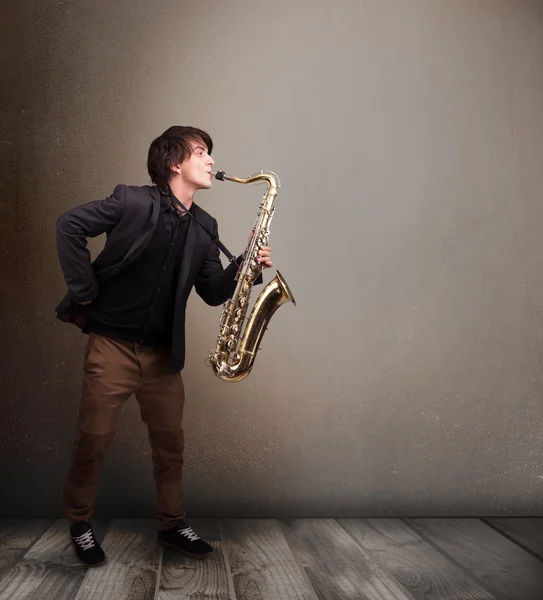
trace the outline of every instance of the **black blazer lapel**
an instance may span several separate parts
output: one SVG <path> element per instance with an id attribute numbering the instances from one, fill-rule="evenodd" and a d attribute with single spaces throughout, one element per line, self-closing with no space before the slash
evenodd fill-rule
<path id="1" fill-rule="evenodd" d="M 198 224 L 191 217 L 189 224 L 187 235 L 184 246 L 178 283 L 176 298 L 181 299 L 183 296 L 183 292 L 186 285 L 190 269 L 197 232 Z"/>
<path id="2" fill-rule="evenodd" d="M 138 257 L 143 251 L 149 243 L 157 224 L 160 211 L 161 199 L 161 195 L 157 188 L 152 188 L 150 192 L 153 199 L 151 211 L 151 216 L 140 232 L 137 238 L 124 257 L 122 261 L 121 267 L 130 263 L 133 259 Z"/>

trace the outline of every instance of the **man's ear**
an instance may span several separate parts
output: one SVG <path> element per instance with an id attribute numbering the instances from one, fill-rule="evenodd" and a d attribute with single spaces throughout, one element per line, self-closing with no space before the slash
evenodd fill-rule
<path id="1" fill-rule="evenodd" d="M 175 173 L 180 173 L 181 169 L 181 164 L 179 163 L 180 164 L 175 164 L 170 166 L 171 171 Z"/>

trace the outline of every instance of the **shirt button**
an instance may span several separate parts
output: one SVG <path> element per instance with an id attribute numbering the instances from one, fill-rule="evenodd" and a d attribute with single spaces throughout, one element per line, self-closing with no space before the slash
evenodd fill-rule
<path id="1" fill-rule="evenodd" d="M 157 292 L 160 292 L 160 287 L 157 286 L 156 289 Z"/>
<path id="2" fill-rule="evenodd" d="M 146 331 L 150 328 L 148 326 L 144 326 L 144 331 Z"/>
<path id="3" fill-rule="evenodd" d="M 162 271 L 163 270 L 165 272 L 167 270 L 166 267 L 163 267 Z"/>
<path id="4" fill-rule="evenodd" d="M 152 311 L 153 313 L 154 309 L 151 305 L 150 310 L 151 313 Z"/>

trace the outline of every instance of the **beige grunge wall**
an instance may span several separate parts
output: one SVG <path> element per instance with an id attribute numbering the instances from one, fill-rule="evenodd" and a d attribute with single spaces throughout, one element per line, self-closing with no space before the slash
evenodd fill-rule
<path id="1" fill-rule="evenodd" d="M 117 183 L 146 184 L 145 158 L 149 142 L 171 124 L 192 124 L 207 129 L 214 136 L 217 166 L 241 177 L 264 168 L 277 171 L 283 184 L 272 226 L 273 259 L 293 289 L 298 306 L 286 305 L 274 316 L 251 377 L 239 385 L 220 382 L 203 363 L 214 343 L 220 311 L 193 297 L 189 307 L 186 430 L 186 503 L 191 515 L 229 516 L 432 515 L 541 515 L 543 351 L 543 4 L 535 0 L 338 0 L 214 1 L 72 0 L 5 4 L 2 36 L 1 215 L 1 295 L 0 513 L 4 515 L 60 515 L 60 490 L 74 433 L 85 336 L 54 319 L 53 310 L 65 291 L 53 241 L 56 217 L 77 204 L 109 195 Z M 118 432 L 105 463 L 98 498 L 101 514 L 152 516 L 154 496 L 146 434 L 134 400 L 120 414 Z M 244 247 L 263 189 L 217 183 L 196 200 L 218 218 L 223 241 L 236 252 Z"/>

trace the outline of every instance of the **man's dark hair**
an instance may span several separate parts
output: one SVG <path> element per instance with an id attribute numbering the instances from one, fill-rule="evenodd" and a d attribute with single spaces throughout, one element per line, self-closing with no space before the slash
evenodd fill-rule
<path id="1" fill-rule="evenodd" d="M 148 172 L 152 182 L 156 184 L 160 189 L 167 189 L 169 180 L 172 174 L 172 166 L 180 163 L 190 156 L 192 152 L 191 143 L 200 141 L 207 146 L 208 153 L 211 154 L 213 146 L 212 140 L 208 133 L 200 129 L 188 126 L 173 126 L 168 129 L 151 143 L 148 154 L 147 165 Z"/>

